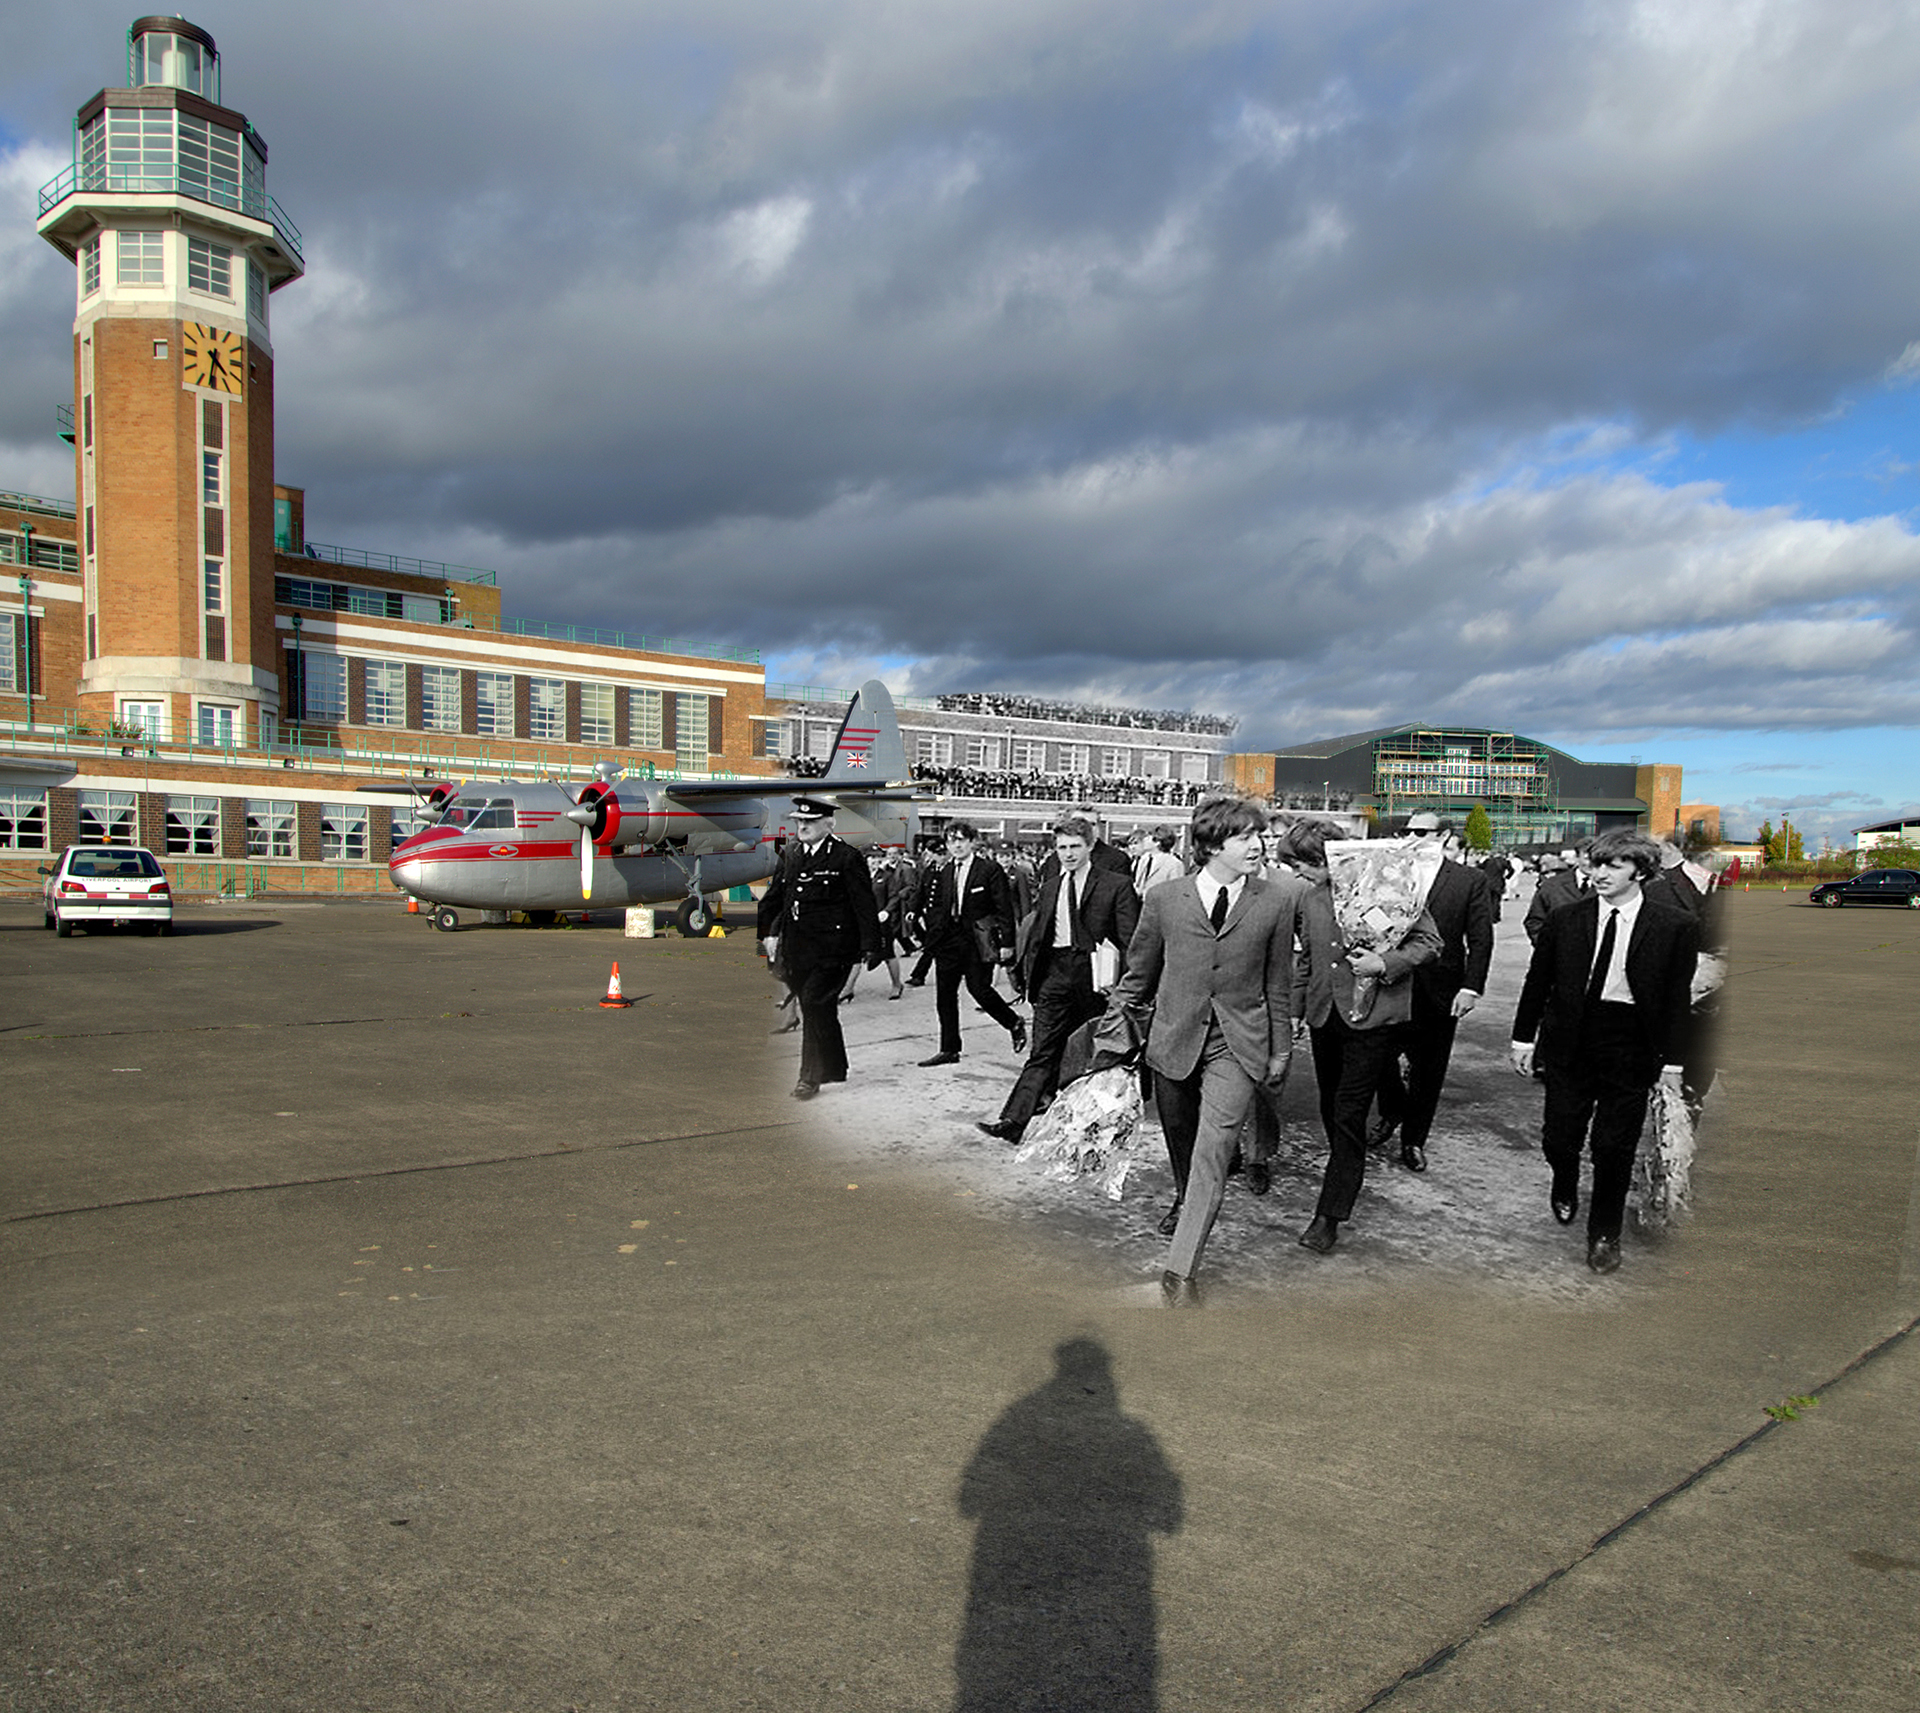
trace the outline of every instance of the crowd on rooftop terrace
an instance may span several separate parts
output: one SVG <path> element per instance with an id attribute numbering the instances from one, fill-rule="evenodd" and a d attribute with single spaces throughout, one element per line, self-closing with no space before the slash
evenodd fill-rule
<path id="1" fill-rule="evenodd" d="M 936 699 L 941 710 L 1113 727 L 1230 735 L 1239 724 L 1235 718 L 1187 711 L 1155 710 L 1062 702 L 1018 694 L 991 692 L 965 692 L 941 695 Z"/>

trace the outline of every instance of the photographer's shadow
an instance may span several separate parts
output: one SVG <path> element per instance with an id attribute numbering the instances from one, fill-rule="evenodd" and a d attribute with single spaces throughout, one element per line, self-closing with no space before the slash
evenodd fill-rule
<path id="1" fill-rule="evenodd" d="M 1106 1349 L 1084 1337 L 1058 1346 L 1053 1378 L 1009 1407 L 981 1440 L 961 1481 L 961 1515 L 978 1521 L 965 1623 L 956 1656 L 957 1713 L 1012 1713 L 1023 1708 L 1054 1713 L 1148 1713 L 1157 1707 L 1158 1643 L 1152 1534 L 1177 1531 L 1182 1521 L 1182 1486 L 1147 1427 L 1121 1413 Z"/>

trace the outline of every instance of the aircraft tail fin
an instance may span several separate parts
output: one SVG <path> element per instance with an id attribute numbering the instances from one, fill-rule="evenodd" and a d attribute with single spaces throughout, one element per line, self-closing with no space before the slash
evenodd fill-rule
<path id="1" fill-rule="evenodd" d="M 908 765 L 894 707 L 886 686 L 878 680 L 868 680 L 857 690 L 835 738 L 826 773 L 815 785 L 880 785 L 908 780 Z"/>

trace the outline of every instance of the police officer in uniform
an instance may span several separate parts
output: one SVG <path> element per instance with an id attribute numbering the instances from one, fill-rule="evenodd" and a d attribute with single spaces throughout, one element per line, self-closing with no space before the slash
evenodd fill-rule
<path id="1" fill-rule="evenodd" d="M 798 1002 L 802 1020 L 802 1054 L 794 1098 L 811 1100 L 822 1084 L 846 1081 L 847 1060 L 838 1011 L 839 993 L 857 961 L 872 969 L 881 963 L 884 950 L 867 859 L 831 833 L 832 803 L 796 796 L 792 814 L 795 837 L 758 907 L 757 928 L 770 962 L 779 959 Z"/>

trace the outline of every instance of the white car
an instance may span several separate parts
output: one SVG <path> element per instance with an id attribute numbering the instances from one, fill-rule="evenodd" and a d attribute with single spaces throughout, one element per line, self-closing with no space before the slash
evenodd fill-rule
<path id="1" fill-rule="evenodd" d="M 47 874 L 44 890 L 45 925 L 62 937 L 70 936 L 76 926 L 94 927 L 141 924 L 160 936 L 171 932 L 173 909 L 170 887 L 160 864 L 149 850 L 136 846 L 71 845 Z"/>

